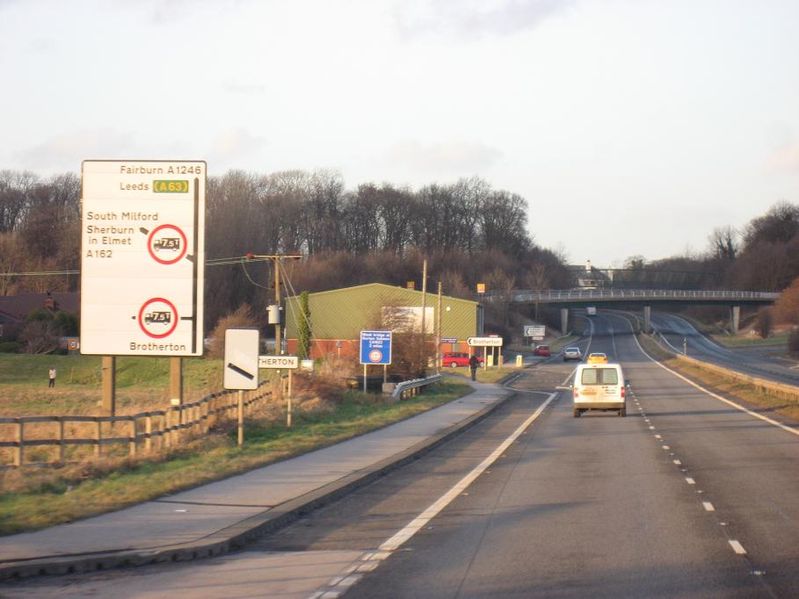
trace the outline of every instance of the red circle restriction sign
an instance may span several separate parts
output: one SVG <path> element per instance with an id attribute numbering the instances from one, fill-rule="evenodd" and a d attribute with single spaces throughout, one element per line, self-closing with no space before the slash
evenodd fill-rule
<path id="1" fill-rule="evenodd" d="M 164 338 L 171 334 L 176 328 L 178 321 L 178 315 L 176 307 L 169 301 L 163 298 L 152 298 L 145 302 L 140 309 L 138 316 L 138 323 L 143 332 L 150 337 L 155 338 Z"/>
<path id="2" fill-rule="evenodd" d="M 383 356 L 382 350 L 374 349 L 369 352 L 368 356 L 371 363 L 381 363 Z"/>
<path id="3" fill-rule="evenodd" d="M 165 265 L 170 265 L 175 263 L 182 259 L 186 254 L 187 250 L 187 240 L 186 236 L 182 230 L 176 226 L 169 224 L 164 224 L 155 228 L 148 237 L 147 249 L 149 253 L 154 260 Z"/>

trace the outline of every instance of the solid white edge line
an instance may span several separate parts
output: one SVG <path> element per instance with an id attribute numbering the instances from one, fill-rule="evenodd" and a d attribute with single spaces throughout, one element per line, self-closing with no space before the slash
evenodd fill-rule
<path id="1" fill-rule="evenodd" d="M 406 526 L 380 545 L 379 551 L 394 551 L 400 547 L 467 488 L 490 466 L 494 463 L 521 434 L 526 429 L 535 421 L 559 393 L 555 392 L 549 395 L 548 399 L 486 458 L 448 491 L 426 509 Z"/>
<path id="2" fill-rule="evenodd" d="M 371 560 L 378 562 L 385 560 L 397 549 L 416 534 L 420 530 L 434 517 L 458 496 L 503 454 L 510 445 L 535 421 L 558 394 L 557 391 L 550 394 L 540 407 L 529 417 L 486 458 L 442 496 L 415 518 L 409 522 L 406 526 L 380 545 L 376 551 L 365 552 L 360 558 L 360 562 Z M 350 587 L 359 577 L 338 575 L 325 586 L 332 587 Z M 336 597 L 340 594 L 335 591 L 321 591 L 321 597 L 328 597 L 327 593 L 334 593 Z M 318 591 L 309 597 L 319 597 Z M 376 569 L 376 565 L 369 570 Z"/>
<path id="3" fill-rule="evenodd" d="M 648 354 L 643 348 L 635 335 L 633 337 L 640 350 L 647 358 L 658 366 L 686 382 L 695 388 L 718 400 L 752 416 L 782 429 L 799 437 L 799 430 L 794 429 L 763 415 L 754 412 L 736 403 L 708 390 L 675 371 L 657 361 Z"/>

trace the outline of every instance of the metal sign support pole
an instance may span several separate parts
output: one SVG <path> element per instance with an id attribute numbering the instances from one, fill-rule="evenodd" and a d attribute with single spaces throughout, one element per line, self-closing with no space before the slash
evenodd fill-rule
<path id="1" fill-rule="evenodd" d="M 102 356 L 102 407 L 104 412 L 110 416 L 115 416 L 115 356 Z"/>
<path id="2" fill-rule="evenodd" d="M 244 429 L 243 398 L 244 390 L 238 390 L 237 411 L 237 420 L 238 436 L 237 443 L 238 447 L 242 447 L 244 440 Z"/>
<path id="3" fill-rule="evenodd" d="M 172 357 L 170 360 L 170 400 L 178 399 L 177 405 L 182 405 L 183 401 L 183 365 L 181 357 Z"/>
<path id="4" fill-rule="evenodd" d="M 289 429 L 292 425 L 292 370 L 288 370 L 288 383 L 287 406 L 287 426 Z"/>
<path id="5" fill-rule="evenodd" d="M 367 368 L 366 364 L 364 364 L 363 369 L 363 392 L 366 393 L 367 391 Z"/>

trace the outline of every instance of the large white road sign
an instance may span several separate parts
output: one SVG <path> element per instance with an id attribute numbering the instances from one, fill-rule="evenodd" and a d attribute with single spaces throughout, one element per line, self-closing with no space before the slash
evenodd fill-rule
<path id="1" fill-rule="evenodd" d="M 86 160 L 82 165 L 81 325 L 80 345 L 82 354 L 174 356 L 197 356 L 203 353 L 204 215 L 207 164 L 203 161 L 136 161 Z"/>

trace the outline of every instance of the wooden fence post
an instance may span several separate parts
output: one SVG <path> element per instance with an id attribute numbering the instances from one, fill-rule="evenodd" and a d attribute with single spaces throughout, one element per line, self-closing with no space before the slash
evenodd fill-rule
<path id="1" fill-rule="evenodd" d="M 17 423 L 17 439 L 18 445 L 15 452 L 14 465 L 17 466 L 21 466 L 24 461 L 24 422 L 21 418 Z"/>
<path id="2" fill-rule="evenodd" d="M 102 437 L 102 422 L 99 418 L 96 421 L 96 441 L 94 453 L 96 458 L 102 455 L 101 445 Z"/>
<path id="3" fill-rule="evenodd" d="M 63 418 L 59 417 L 59 462 L 64 464 L 65 458 L 65 424 Z"/>
<path id="4" fill-rule="evenodd" d="M 146 433 L 145 442 L 145 451 L 149 454 L 152 450 L 152 416 L 148 413 L 145 419 L 145 435 Z"/>
<path id="5" fill-rule="evenodd" d="M 137 423 L 135 417 L 131 417 L 130 421 L 129 444 L 129 456 L 134 457 L 137 452 L 136 439 L 137 441 Z"/>

